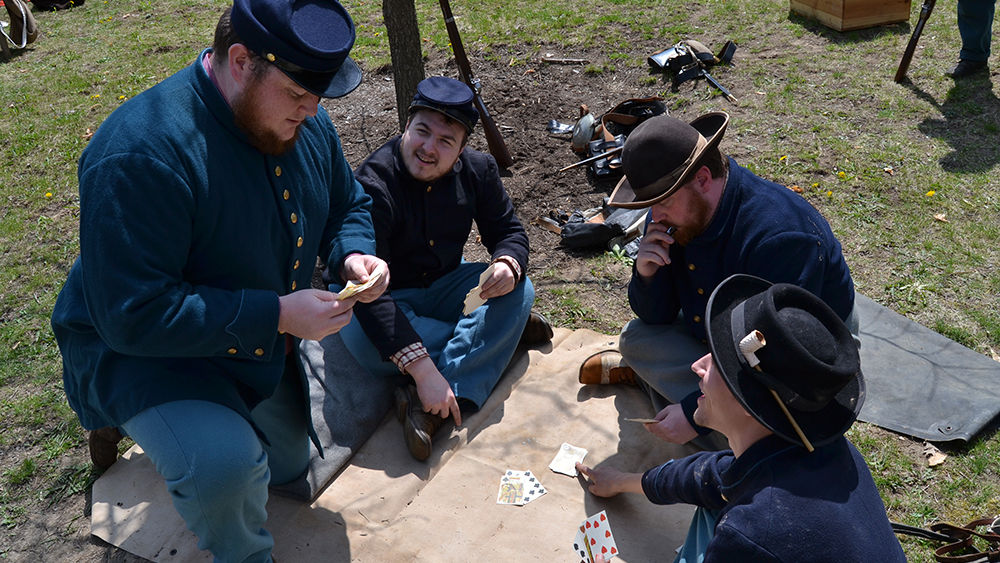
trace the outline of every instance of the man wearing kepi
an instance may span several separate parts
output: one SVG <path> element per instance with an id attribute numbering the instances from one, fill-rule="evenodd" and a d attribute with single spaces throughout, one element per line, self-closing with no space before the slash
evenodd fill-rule
<path id="1" fill-rule="evenodd" d="M 694 417 L 698 424 L 718 430 L 728 438 L 732 451 L 703 452 L 639 473 L 624 473 L 610 467 L 576 466 L 588 479 L 590 492 L 606 498 L 624 492 L 644 493 L 651 502 L 659 504 L 686 503 L 698 506 L 686 540 L 675 561 L 690 562 L 731 561 L 902 562 L 906 559 L 886 517 L 885 509 L 863 457 L 843 435 L 853 423 L 864 401 L 865 388 L 856 341 L 835 312 L 814 294 L 790 284 L 773 284 L 753 276 L 735 275 L 724 281 L 711 295 L 705 315 L 710 351 L 692 366 L 701 383 Z"/>
<path id="2" fill-rule="evenodd" d="M 462 415 L 479 409 L 492 391 L 521 339 L 529 346 L 549 342 L 553 333 L 546 319 L 531 310 L 535 292 L 526 274 L 529 247 L 527 236 L 502 185 L 496 161 L 490 155 L 465 147 L 479 117 L 469 86 L 448 77 L 431 77 L 419 82 L 404 132 L 373 152 L 354 172 L 372 199 L 377 254 L 389 264 L 393 274 L 390 290 L 376 301 L 356 308 L 357 321 L 341 332 L 345 343 L 361 364 L 374 373 L 400 379 L 395 398 L 407 448 L 416 459 L 425 460 L 430 456 L 433 436 L 449 416 L 461 425 Z M 492 259 L 490 264 L 464 261 L 462 252 L 474 222 Z M 466 315 L 462 309 L 467 296 L 480 282 L 484 275 L 478 296 L 487 301 Z"/>
<path id="3" fill-rule="evenodd" d="M 370 199 L 353 178 L 328 114 L 318 106 L 319 98 L 343 96 L 360 84 L 360 70 L 348 56 L 356 35 L 348 12 L 334 1 L 238 0 L 220 16 L 212 49 L 204 50 L 193 64 L 119 107 L 102 125 L 79 160 L 81 252 L 56 303 L 52 323 L 64 360 L 64 383 L 69 402 L 91 433 L 91 454 L 97 466 L 109 467 L 116 459 L 119 428 L 139 444 L 165 479 L 175 507 L 206 549 L 219 561 L 269 561 L 274 540 L 264 528 L 268 485 L 293 481 L 306 471 L 315 434 L 310 421 L 305 380 L 297 354 L 299 339 L 321 339 L 348 324 L 355 300 L 372 301 L 388 287 L 387 265 L 375 256 L 374 234 L 369 213 Z M 378 273 L 378 282 L 354 298 L 339 300 L 334 293 L 309 288 L 318 255 L 344 280 L 365 281 Z"/>
<path id="4" fill-rule="evenodd" d="M 710 293 L 724 278 L 736 273 L 750 274 L 775 282 L 793 283 L 822 298 L 857 334 L 853 283 L 839 243 L 825 219 L 799 195 L 781 185 L 761 179 L 726 156 L 717 148 L 729 124 L 729 115 L 713 111 L 688 123 L 665 115 L 646 120 L 628 137 L 622 155 L 625 176 L 612 193 L 609 205 L 628 208 L 650 208 L 644 236 L 639 247 L 628 292 L 630 305 L 639 318 L 628 323 L 620 336 L 619 351 L 603 351 L 588 358 L 580 368 L 579 381 L 585 384 L 614 383 L 640 383 L 649 393 L 659 422 L 646 425 L 648 431 L 670 442 L 685 443 L 700 436 L 694 443 L 709 450 L 722 446 L 722 437 L 693 422 L 697 381 L 689 366 L 706 352 L 705 309 Z"/>

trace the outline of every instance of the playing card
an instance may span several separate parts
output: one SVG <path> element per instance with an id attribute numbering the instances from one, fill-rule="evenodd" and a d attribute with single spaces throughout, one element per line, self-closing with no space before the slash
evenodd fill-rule
<path id="1" fill-rule="evenodd" d="M 496 264 L 490 264 L 480 276 L 478 285 L 470 290 L 467 295 L 464 302 L 463 314 L 468 315 L 486 301 L 480 297 L 481 287 L 485 282 L 494 272 Z"/>
<path id="2" fill-rule="evenodd" d="M 653 418 L 625 418 L 624 421 L 643 423 L 643 424 L 656 423 L 661 422 Z"/>
<path id="3" fill-rule="evenodd" d="M 524 480 L 524 502 L 525 504 L 534 500 L 543 495 L 547 492 L 538 479 L 529 471 L 525 471 Z"/>
<path id="4" fill-rule="evenodd" d="M 604 556 L 605 560 L 609 560 L 619 554 L 618 549 L 607 518 L 606 512 L 603 510 L 597 514 L 588 518 L 584 524 L 586 540 L 587 545 L 590 551 L 593 556 L 600 554 Z"/>
<path id="5" fill-rule="evenodd" d="M 593 559 L 589 548 L 587 542 L 584 525 L 582 523 L 578 528 L 573 544 L 574 553 L 579 559 L 580 563 L 593 563 Z"/>
<path id="6" fill-rule="evenodd" d="M 529 471 L 523 471 L 507 470 L 501 478 L 497 501 L 498 504 L 504 504 L 523 505 L 543 495 L 547 492 L 536 477 Z"/>
<path id="7" fill-rule="evenodd" d="M 359 284 L 355 283 L 353 280 L 349 280 L 341 291 L 338 293 L 337 300 L 342 300 L 361 292 L 369 288 L 379 280 L 382 274 L 382 269 L 380 268 L 371 274 L 366 282 Z"/>
<path id="8" fill-rule="evenodd" d="M 575 467 L 576 462 L 582 462 L 587 453 L 586 449 L 574 446 L 567 443 L 563 443 L 558 452 L 548 466 L 553 471 L 574 477 L 578 474 Z"/>

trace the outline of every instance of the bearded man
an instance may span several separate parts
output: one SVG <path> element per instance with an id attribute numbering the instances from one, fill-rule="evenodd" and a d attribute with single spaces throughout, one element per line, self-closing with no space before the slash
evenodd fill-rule
<path id="1" fill-rule="evenodd" d="M 356 182 L 342 154 L 338 136 L 319 98 L 344 96 L 361 82 L 360 68 L 348 56 L 355 38 L 353 21 L 340 4 L 267 0 L 235 0 L 218 21 L 214 43 L 191 65 L 122 105 L 100 127 L 79 160 L 80 254 L 56 303 L 51 322 L 62 354 L 66 397 L 90 435 L 91 457 L 100 469 L 114 464 L 122 431 L 138 443 L 164 478 L 177 510 L 205 548 L 221 561 L 270 561 L 274 540 L 264 528 L 268 485 L 290 482 L 307 471 L 310 438 L 319 446 L 310 420 L 304 374 L 297 353 L 299 339 L 321 339 L 349 323 L 355 301 L 373 301 L 390 282 L 385 263 L 376 257 L 369 198 Z M 317 256 L 344 280 L 365 281 L 379 272 L 379 282 L 353 298 L 338 301 L 336 293 L 309 288 Z"/>

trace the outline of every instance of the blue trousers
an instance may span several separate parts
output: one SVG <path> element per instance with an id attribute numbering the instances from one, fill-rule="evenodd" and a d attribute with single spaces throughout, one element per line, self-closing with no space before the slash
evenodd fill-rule
<path id="1" fill-rule="evenodd" d="M 991 51 L 992 29 L 996 0 L 959 0 L 957 6 L 957 22 L 962 41 L 962 46 L 959 57 L 963 60 L 978 61 L 987 61 Z"/>
<path id="2" fill-rule="evenodd" d="M 280 484 L 294 480 L 307 469 L 309 458 L 308 422 L 298 370 L 286 368 L 285 374 L 274 395 L 257 406 L 250 415 L 271 442 L 269 446 L 261 442 L 251 424 L 230 408 L 207 401 L 187 400 L 170 402 L 146 409 L 123 424 L 122 428 L 148 455 L 165 481 L 175 507 L 189 528 L 199 539 L 198 548 L 211 551 L 217 562 L 270 562 L 273 538 L 264 528 L 269 483 Z"/>
<path id="3" fill-rule="evenodd" d="M 509 294 L 491 299 L 467 316 L 462 315 L 464 300 L 469 290 L 478 284 L 480 274 L 487 268 L 485 263 L 464 263 L 426 288 L 393 289 L 391 295 L 420 337 L 439 371 L 449 383 L 456 397 L 471 401 L 478 409 L 485 402 L 512 357 L 524 328 L 534 300 L 534 287 L 526 276 Z M 399 376 L 400 372 L 393 362 L 383 360 L 356 320 L 352 320 L 340 333 L 345 344 L 360 364 L 368 369 L 373 375 L 389 377 Z"/>
<path id="4" fill-rule="evenodd" d="M 681 547 L 673 563 L 700 563 L 704 561 L 708 545 L 714 537 L 715 528 L 720 512 L 698 506 L 692 519 L 685 542 Z"/>

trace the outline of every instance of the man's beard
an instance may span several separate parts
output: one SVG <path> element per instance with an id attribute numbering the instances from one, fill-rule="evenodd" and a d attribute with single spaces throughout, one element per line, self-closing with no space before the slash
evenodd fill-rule
<path id="1" fill-rule="evenodd" d="M 287 140 L 282 140 L 272 131 L 266 129 L 261 125 L 263 121 L 262 116 L 266 110 L 260 100 L 260 89 L 258 85 L 259 78 L 255 77 L 239 95 L 233 100 L 232 109 L 236 126 L 247 135 L 251 144 L 260 151 L 266 154 L 276 156 L 285 153 L 295 145 L 299 134 L 297 127 L 292 138 Z"/>

